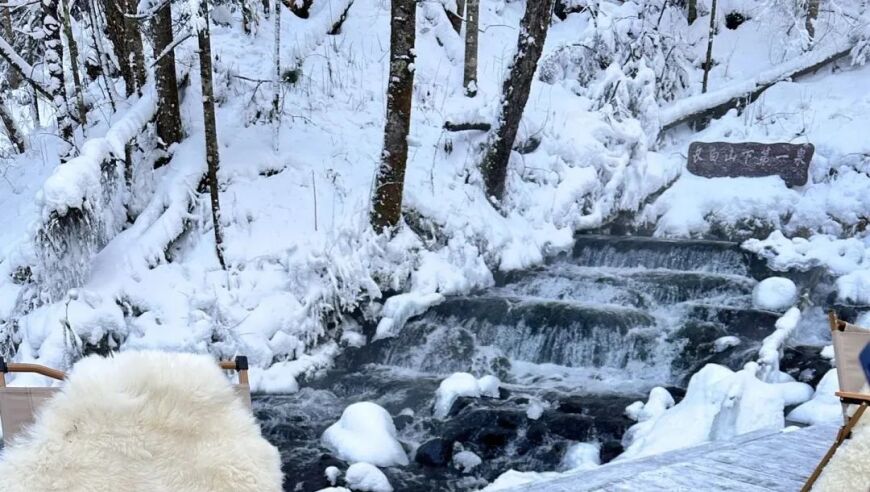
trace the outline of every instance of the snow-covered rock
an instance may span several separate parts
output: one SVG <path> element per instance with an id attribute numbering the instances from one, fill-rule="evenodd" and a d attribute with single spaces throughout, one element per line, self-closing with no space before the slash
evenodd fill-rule
<path id="1" fill-rule="evenodd" d="M 353 491 L 366 492 L 392 492 L 393 488 L 384 474 L 375 466 L 371 464 L 363 462 L 351 464 L 345 475 L 345 481 L 348 487 Z"/>
<path id="2" fill-rule="evenodd" d="M 627 450 L 616 459 L 637 458 L 711 441 L 727 439 L 737 435 L 762 429 L 780 430 L 784 427 L 783 407 L 806 402 L 813 394 L 812 388 L 804 383 L 790 382 L 771 384 L 758 379 L 759 366 L 755 363 L 748 363 L 743 370 L 736 372 L 720 365 L 708 364 L 691 378 L 684 399 L 671 408 L 661 412 L 660 391 L 653 400 L 657 402 L 647 420 L 641 421 L 630 428 L 622 439 Z"/>
<path id="3" fill-rule="evenodd" d="M 753 304 L 756 308 L 774 311 L 784 311 L 793 306 L 797 299 L 798 295 L 798 291 L 795 284 L 792 280 L 781 277 L 770 277 L 759 282 L 755 287 L 753 291 Z"/>
<path id="4" fill-rule="evenodd" d="M 577 470 L 589 470 L 600 466 L 600 444 L 596 443 L 581 443 L 573 443 L 567 450 L 563 458 L 559 468 L 564 471 Z"/>
<path id="5" fill-rule="evenodd" d="M 453 466 L 464 473 L 468 473 L 481 464 L 483 460 L 477 455 L 470 451 L 461 451 L 453 455 Z"/>
<path id="6" fill-rule="evenodd" d="M 839 383 L 837 378 L 836 369 L 830 369 L 820 381 L 811 400 L 800 405 L 791 411 L 787 416 L 789 420 L 806 424 L 833 423 L 842 422 L 842 407 L 839 399 L 834 393 L 839 390 Z"/>
<path id="7" fill-rule="evenodd" d="M 321 439 L 324 446 L 333 451 L 338 458 L 350 462 L 364 462 L 379 466 L 408 465 L 408 457 L 396 437 L 397 433 L 392 418 L 388 412 L 378 405 L 370 402 L 359 402 L 348 406 L 344 411 L 339 421 L 327 428 Z"/>
<path id="8" fill-rule="evenodd" d="M 500 381 L 495 376 L 485 376 L 479 379 L 468 373 L 455 373 L 442 381 L 437 390 L 433 412 L 434 416 L 438 418 L 443 418 L 447 416 L 454 402 L 460 397 L 477 397 L 484 396 L 496 398 L 499 396 L 499 391 Z"/>

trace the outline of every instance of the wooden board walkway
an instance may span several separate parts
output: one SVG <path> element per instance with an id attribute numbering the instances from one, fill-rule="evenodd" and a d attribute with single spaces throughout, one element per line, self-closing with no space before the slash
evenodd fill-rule
<path id="1" fill-rule="evenodd" d="M 739 436 L 732 440 L 707 444 L 629 461 L 612 463 L 593 470 L 566 474 L 554 479 L 525 485 L 515 489 L 532 492 L 627 491 L 718 491 L 751 492 L 771 491 L 794 492 L 799 490 L 835 437 L 838 427 L 834 425 L 816 425 L 788 432 L 761 431 Z"/>

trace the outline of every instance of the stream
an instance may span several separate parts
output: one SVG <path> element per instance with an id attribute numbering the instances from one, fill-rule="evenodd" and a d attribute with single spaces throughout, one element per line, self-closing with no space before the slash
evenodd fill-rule
<path id="1" fill-rule="evenodd" d="M 396 491 L 454 491 L 479 489 L 510 468 L 523 471 L 557 471 L 567 447 L 576 442 L 599 442 L 603 463 L 622 453 L 621 435 L 634 423 L 623 415 L 626 405 L 645 398 L 653 386 L 665 386 L 679 400 L 691 375 L 706 363 L 719 363 L 736 370 L 755 358 L 761 342 L 772 330 L 779 314 L 752 308 L 752 291 L 758 280 L 771 275 L 762 262 L 733 243 L 696 240 L 676 241 L 634 237 L 580 235 L 572 252 L 555 258 L 539 268 L 499 275 L 496 286 L 473 295 L 454 297 L 410 320 L 397 337 L 346 350 L 331 372 L 292 395 L 258 395 L 253 407 L 267 438 L 282 450 L 287 491 L 313 491 L 330 486 L 323 472 L 327 466 L 348 467 L 319 443 L 324 429 L 338 420 L 345 406 L 358 401 L 373 401 L 390 411 L 412 464 L 383 469 Z M 444 420 L 432 417 L 433 398 L 441 380 L 457 371 L 496 375 L 502 382 L 500 398 L 459 398 Z M 789 350 L 782 369 L 817 381 L 817 347 L 800 347 Z M 450 456 L 462 450 L 474 452 L 483 462 L 470 471 L 459 471 Z M 715 341 L 724 336 L 737 337 L 741 343 L 717 351 Z"/>

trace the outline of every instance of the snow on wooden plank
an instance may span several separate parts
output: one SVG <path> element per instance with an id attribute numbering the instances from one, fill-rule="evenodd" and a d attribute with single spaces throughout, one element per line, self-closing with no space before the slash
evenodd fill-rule
<path id="1" fill-rule="evenodd" d="M 593 470 L 565 474 L 557 478 L 523 486 L 522 490 L 537 492 L 644 490 L 791 491 L 799 489 L 835 437 L 837 427 L 829 425 L 818 425 L 786 433 L 781 432 L 761 431 L 738 437 L 729 441 L 708 443 L 703 445 L 639 459 L 612 463 Z"/>

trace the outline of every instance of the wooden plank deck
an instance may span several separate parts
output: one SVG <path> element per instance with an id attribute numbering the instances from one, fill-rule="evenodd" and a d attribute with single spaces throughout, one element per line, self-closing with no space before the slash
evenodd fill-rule
<path id="1" fill-rule="evenodd" d="M 798 491 L 835 438 L 838 427 L 834 425 L 817 425 L 789 432 L 777 432 L 761 431 L 740 436 L 728 441 L 710 443 L 630 461 L 612 463 L 593 470 L 566 474 L 554 479 L 525 485 L 514 489 L 532 492 L 629 491 L 709 491 L 762 492 L 767 491 L 790 492 Z"/>

